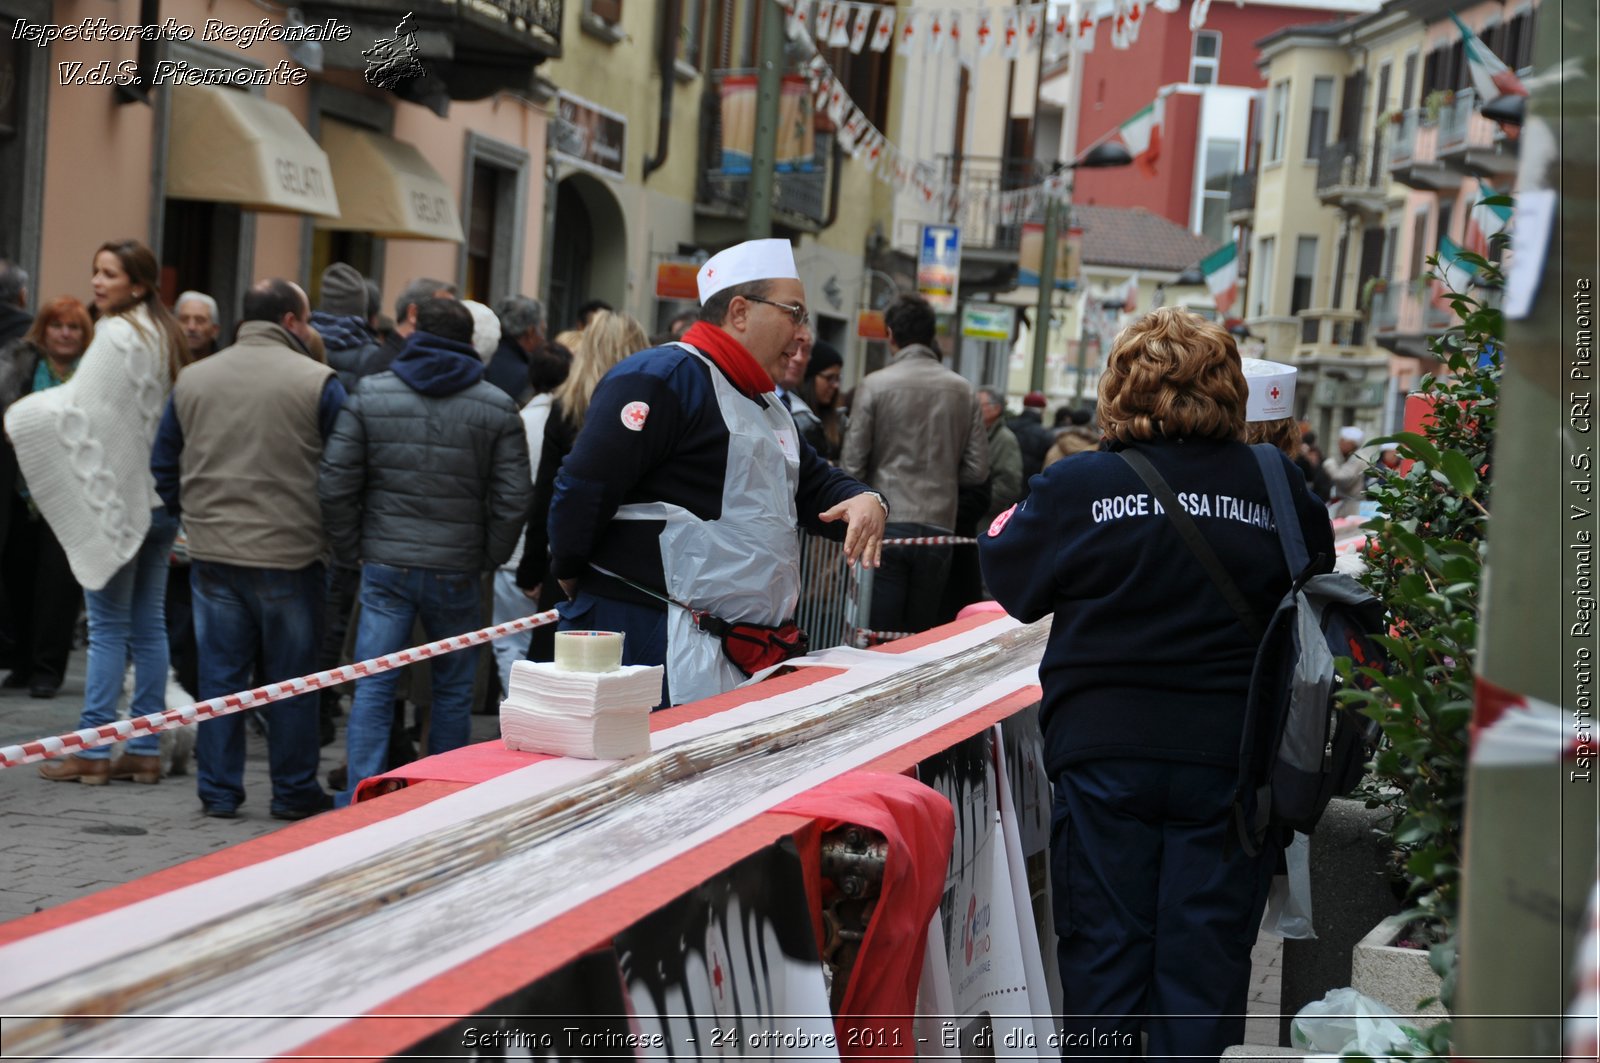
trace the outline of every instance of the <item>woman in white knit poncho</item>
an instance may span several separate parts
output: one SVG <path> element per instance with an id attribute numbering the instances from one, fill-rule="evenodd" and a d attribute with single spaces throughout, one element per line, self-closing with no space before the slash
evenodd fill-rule
<path id="1" fill-rule="evenodd" d="M 157 497 L 149 465 L 157 425 L 176 373 L 189 358 L 181 327 L 158 299 L 158 264 L 150 249 L 135 240 L 103 244 L 94 257 L 92 284 L 99 318 L 92 341 L 70 382 L 17 401 L 6 413 L 4 423 L 32 498 L 56 535 L 85 594 L 90 624 L 85 702 L 79 727 L 97 727 L 114 721 L 130 650 L 135 664 L 134 714 L 162 712 L 168 671 L 168 651 L 164 615 L 166 571 L 177 526 Z M 50 780 L 102 784 L 115 777 L 154 784 L 160 777 L 157 735 L 133 737 L 113 764 L 108 745 L 42 764 L 39 773 Z"/>

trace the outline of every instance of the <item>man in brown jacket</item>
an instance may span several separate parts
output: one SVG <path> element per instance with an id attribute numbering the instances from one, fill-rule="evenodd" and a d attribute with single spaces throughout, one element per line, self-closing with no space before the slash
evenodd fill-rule
<path id="1" fill-rule="evenodd" d="M 865 377 L 856 391 L 841 457 L 842 470 L 886 495 L 893 519 L 885 529 L 885 539 L 950 535 L 956 521 L 959 488 L 985 484 L 989 474 L 988 440 L 977 399 L 969 382 L 944 366 L 934 345 L 935 319 L 931 306 L 922 297 L 908 294 L 898 297 L 884 313 L 893 357 L 887 366 Z M 918 632 L 934 625 L 950 564 L 952 546 L 888 547 L 873 583 L 870 625 L 877 631 Z"/>

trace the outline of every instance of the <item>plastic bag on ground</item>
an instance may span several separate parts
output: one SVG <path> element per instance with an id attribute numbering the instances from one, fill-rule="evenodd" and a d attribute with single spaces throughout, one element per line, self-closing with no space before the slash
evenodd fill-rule
<path id="1" fill-rule="evenodd" d="M 1400 1023 L 1398 1014 L 1385 1005 L 1350 988 L 1340 988 L 1328 992 L 1321 1000 L 1310 1003 L 1301 1009 L 1291 1024 L 1291 1045 L 1297 1049 L 1342 1054 L 1355 1051 L 1376 1059 L 1384 1058 L 1394 1049 L 1424 1049 L 1415 1030 Z"/>

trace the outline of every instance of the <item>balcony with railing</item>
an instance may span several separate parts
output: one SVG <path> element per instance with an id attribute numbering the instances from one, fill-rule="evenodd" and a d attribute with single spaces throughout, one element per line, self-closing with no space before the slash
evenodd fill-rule
<path id="1" fill-rule="evenodd" d="M 1257 197 L 1257 172 L 1234 173 L 1229 177 L 1227 219 L 1230 225 L 1249 224 L 1253 216 Z"/>
<path id="2" fill-rule="evenodd" d="M 565 0 L 302 0 L 300 7 L 309 23 L 337 19 L 352 30 L 347 40 L 324 42 L 324 64 L 330 68 L 366 70 L 369 58 L 362 53 L 385 39 L 394 41 L 397 56 L 404 52 L 422 65 L 429 89 L 439 85 L 451 100 L 481 99 L 504 90 L 527 92 L 534 87 L 535 68 L 545 60 L 561 57 Z M 398 83 L 402 97 L 424 79 L 411 78 Z M 396 29 L 404 21 L 409 32 L 402 37 Z"/>
<path id="3" fill-rule="evenodd" d="M 703 214 L 733 218 L 746 216 L 751 192 L 750 154 L 752 122 L 743 137 L 726 135 L 723 115 L 738 113 L 742 104 L 725 106 L 724 82 L 733 78 L 746 79 L 754 72 L 722 70 L 710 72 L 703 102 L 700 133 L 700 175 L 697 191 L 697 209 Z M 831 183 L 838 175 L 833 158 L 834 133 L 814 130 L 809 154 L 803 150 L 803 141 L 779 146 L 781 158 L 773 180 L 773 209 L 776 222 L 797 229 L 815 233 L 829 223 Z M 786 128 L 811 125 L 810 95 L 785 96 L 784 104 L 798 109 L 781 124 Z M 752 86 L 748 103 L 753 115 L 754 91 Z"/>
<path id="4" fill-rule="evenodd" d="M 1461 179 L 1459 171 L 1446 166 L 1439 160 L 1437 153 L 1439 127 L 1436 119 L 1430 119 L 1423 108 L 1412 108 L 1401 113 L 1399 122 L 1391 125 L 1388 159 L 1388 168 L 1391 178 L 1414 189 L 1425 191 L 1452 189 L 1459 186 Z"/>
<path id="5" fill-rule="evenodd" d="M 1052 173 L 1052 166 L 1034 158 L 958 155 L 938 158 L 939 180 L 960 185 L 967 193 L 952 223 L 962 228 L 963 254 L 1011 256 L 1019 249 L 1024 224 L 1044 222 L 1042 201 L 1029 204 L 1018 203 L 1015 199 L 1002 200 L 1000 193 L 1038 186 Z"/>
<path id="6" fill-rule="evenodd" d="M 1498 124 L 1479 113 L 1475 90 L 1468 88 L 1455 91 L 1452 98 L 1439 108 L 1437 150 L 1439 161 L 1463 172 L 1482 177 L 1494 178 L 1503 177 L 1515 171 L 1517 163 L 1515 141 L 1506 138 Z"/>
<path id="7" fill-rule="evenodd" d="M 1296 358 L 1351 355 L 1362 355 L 1370 353 L 1366 346 L 1366 318 L 1358 311 L 1323 308 L 1297 311 L 1301 323 L 1299 342 L 1295 349 Z"/>
<path id="8" fill-rule="evenodd" d="M 1375 140 L 1341 140 L 1328 145 L 1319 157 L 1316 188 L 1319 199 L 1325 204 L 1371 216 L 1381 215 L 1386 207 L 1388 175 L 1382 142 Z"/>

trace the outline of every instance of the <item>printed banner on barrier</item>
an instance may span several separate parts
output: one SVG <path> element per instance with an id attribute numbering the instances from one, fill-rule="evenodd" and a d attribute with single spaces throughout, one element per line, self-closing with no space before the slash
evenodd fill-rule
<path id="1" fill-rule="evenodd" d="M 787 839 L 750 856 L 634 924 L 614 939 L 638 1034 L 670 1050 L 655 1049 L 654 1056 L 838 1059 L 837 1040 L 803 884 L 803 864 Z"/>

